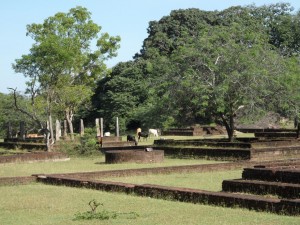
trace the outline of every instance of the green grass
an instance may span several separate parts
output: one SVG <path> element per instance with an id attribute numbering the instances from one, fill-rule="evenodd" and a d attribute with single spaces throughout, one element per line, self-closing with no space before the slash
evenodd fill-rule
<path id="1" fill-rule="evenodd" d="M 195 173 L 182 173 L 150 175 L 142 176 L 119 177 L 109 178 L 105 178 L 105 180 L 122 182 L 136 184 L 152 184 L 177 187 L 190 188 L 213 191 L 222 191 L 222 181 L 226 179 L 236 179 L 241 178 L 242 170 L 233 170 L 231 171 L 226 171 Z"/>
<path id="2" fill-rule="evenodd" d="M 37 224 L 41 225 L 48 224 L 62 225 L 69 224 L 96 224 L 113 225 L 117 224 L 146 225 L 179 225 L 186 224 L 191 225 L 195 224 L 216 225 L 296 225 L 300 224 L 300 217 L 284 216 L 270 213 L 250 211 L 246 209 L 217 207 L 206 205 L 176 202 L 124 194 L 125 193 L 111 193 L 81 188 L 74 188 L 62 186 L 55 186 L 32 183 L 34 184 L 10 186 L 0 186 L 0 224 L 20 225 L 27 224 L 33 225 Z M 136 164 L 132 163 L 124 164 L 105 164 L 103 155 L 98 156 L 82 158 L 73 158 L 69 161 L 57 162 L 44 162 L 9 164 L 0 164 L 0 177 L 19 176 L 25 176 L 37 173 L 58 173 L 107 170 L 154 167 L 180 165 L 187 165 L 209 163 L 215 162 L 196 159 L 175 159 L 165 158 L 164 163 L 152 164 Z M 192 187 L 206 190 L 219 191 L 222 180 L 242 177 L 240 170 L 229 171 L 199 173 L 160 175 L 154 175 L 118 178 L 111 178 L 107 179 L 133 183 L 148 183 L 172 186 L 187 187 Z M 93 199 L 104 204 L 104 207 L 98 206 L 99 211 L 103 209 L 123 213 L 135 212 L 140 216 L 135 219 L 129 219 L 125 217 L 100 221 L 96 220 L 86 221 L 74 221 L 75 214 L 79 212 L 82 213 L 91 210 L 87 203 Z"/>
<path id="3" fill-rule="evenodd" d="M 283 216 L 269 213 L 250 211 L 246 209 L 217 207 L 205 205 L 178 202 L 128 195 L 121 193 L 110 193 L 94 190 L 38 184 L 31 184 L 22 186 L 4 186 L 0 187 L 0 224 L 21 225 L 26 224 L 35 225 L 48 225 L 53 224 L 57 225 L 74 224 L 96 224 L 111 225 L 120 224 L 124 225 L 128 224 L 133 225 L 180 225 L 184 224 L 193 225 L 203 224 L 208 225 L 295 225 L 300 223 L 300 217 Z M 104 207 L 98 206 L 99 210 L 103 209 L 124 213 L 135 212 L 140 216 L 135 219 L 119 218 L 106 221 L 99 221 L 95 220 L 87 221 L 73 221 L 77 212 L 84 212 L 90 210 L 88 203 L 93 199 L 104 204 Z"/>
<path id="4" fill-rule="evenodd" d="M 56 173 L 86 172 L 92 171 L 113 170 L 125 169 L 144 168 L 155 167 L 174 166 L 185 165 L 202 164 L 215 163 L 215 161 L 202 160 L 198 159 L 180 159 L 166 158 L 165 156 L 164 162 L 160 163 L 138 164 L 139 163 L 110 164 L 105 164 L 105 159 L 104 155 L 100 154 L 98 156 L 90 157 L 72 158 L 68 161 L 48 162 L 42 162 L 26 163 L 26 162 L 15 164 L 0 164 L 0 177 L 29 176 L 33 174 L 39 174 L 43 173 L 47 174 Z"/>

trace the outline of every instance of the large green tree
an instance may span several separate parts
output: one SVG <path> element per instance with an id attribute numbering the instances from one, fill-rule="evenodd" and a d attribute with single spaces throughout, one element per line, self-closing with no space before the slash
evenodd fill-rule
<path id="1" fill-rule="evenodd" d="M 279 82 L 280 76 L 284 71 L 284 66 L 281 62 L 279 54 L 272 50 L 272 46 L 268 42 L 268 35 L 262 28 L 260 21 L 253 18 L 247 8 L 233 7 L 216 14 L 215 17 L 215 23 L 211 21 L 205 25 L 202 23 L 202 29 L 193 35 L 189 33 L 180 33 L 180 37 L 177 37 L 177 42 L 179 39 L 186 40 L 180 46 L 168 52 L 168 64 L 162 60 L 163 64 L 158 65 L 158 58 L 165 58 L 165 54 L 156 57 L 155 69 L 156 77 L 160 76 L 164 77 L 158 81 L 166 80 L 167 86 L 163 95 L 165 96 L 166 102 L 171 102 L 171 111 L 175 116 L 176 121 L 180 124 L 187 124 L 189 117 L 195 119 L 202 114 L 221 122 L 226 128 L 230 141 L 233 137 L 234 125 L 234 120 L 237 110 L 244 108 L 250 111 L 266 108 L 283 89 Z M 169 31 L 168 26 L 158 22 L 157 26 Z M 172 14 L 184 14 L 184 10 Z M 156 43 L 158 38 L 151 37 Z M 177 15 L 172 18 L 183 18 Z M 166 69 L 161 65 L 166 65 L 169 69 Z M 155 30 L 161 29 L 151 26 Z M 152 46 L 148 46 L 147 49 L 152 49 Z M 161 36 L 160 31 L 156 35 Z M 219 18 L 223 18 L 222 22 Z"/>
<path id="2" fill-rule="evenodd" d="M 149 93 L 145 86 L 145 77 L 147 73 L 147 65 L 141 59 L 134 62 L 132 61 L 117 64 L 112 70 L 110 74 L 99 81 L 98 86 L 92 99 L 93 105 L 95 109 L 93 113 L 103 118 L 107 129 L 113 130 L 115 125 L 115 118 L 119 116 L 119 121 L 121 130 L 125 130 L 127 125 L 133 121 L 130 119 L 135 117 L 135 110 L 139 105 L 143 104 Z"/>
<path id="3" fill-rule="evenodd" d="M 99 34 L 101 30 L 100 26 L 94 23 L 91 19 L 91 14 L 86 8 L 80 7 L 69 9 L 69 13 L 58 13 L 53 16 L 48 18 L 41 24 L 32 24 L 27 26 L 27 35 L 31 37 L 35 42 L 31 48 L 29 54 L 23 56 L 14 63 L 13 67 L 16 72 L 23 73 L 29 80 L 28 84 L 30 88 L 28 90 L 34 96 L 44 96 L 46 104 L 47 113 L 50 117 L 53 112 L 63 112 L 65 118 L 68 122 L 71 134 L 73 132 L 72 119 L 73 121 L 74 112 L 83 102 L 88 100 L 98 79 L 107 73 L 107 69 L 104 61 L 112 57 L 116 56 L 116 51 L 119 46 L 120 36 L 113 37 L 106 33 Z"/>
<path id="4" fill-rule="evenodd" d="M 99 84 L 98 89 L 107 90 L 108 86 L 113 87 L 109 101 L 102 101 L 102 105 L 97 106 L 99 110 L 112 108 L 115 103 L 113 99 L 118 99 L 118 107 L 114 107 L 115 113 L 123 111 L 122 106 L 127 106 L 125 111 L 130 113 L 123 114 L 126 118 L 129 114 L 133 119 L 140 121 L 147 127 L 153 126 L 166 128 L 170 126 L 185 126 L 197 123 L 219 122 L 225 126 L 230 140 L 232 140 L 235 127 L 234 122 L 236 113 L 242 111 L 245 116 L 261 114 L 273 110 L 279 112 L 285 111 L 292 103 L 296 106 L 298 97 L 294 96 L 290 99 L 292 92 L 299 90 L 296 81 L 293 86 L 289 84 L 298 77 L 299 64 L 298 60 L 299 48 L 298 28 L 299 20 L 298 14 L 291 14 L 292 10 L 289 4 L 282 3 L 259 7 L 252 5 L 244 7 L 232 7 L 222 11 L 204 11 L 197 9 L 175 10 L 158 21 L 150 21 L 148 29 L 148 36 L 144 41 L 141 51 L 135 55 L 134 61 L 127 64 L 126 71 L 132 71 L 140 61 L 145 69 L 141 70 L 136 74 L 144 80 L 142 87 L 148 91 L 149 95 L 144 95 L 140 92 L 135 92 L 134 103 L 130 105 L 127 98 L 120 98 L 128 95 L 132 90 L 120 88 L 122 79 L 129 87 L 138 80 L 136 75 L 128 75 L 124 81 L 124 70 L 115 69 L 113 78 L 104 79 Z M 286 31 L 292 27 L 292 31 Z M 143 98 L 136 97 L 141 95 Z"/>

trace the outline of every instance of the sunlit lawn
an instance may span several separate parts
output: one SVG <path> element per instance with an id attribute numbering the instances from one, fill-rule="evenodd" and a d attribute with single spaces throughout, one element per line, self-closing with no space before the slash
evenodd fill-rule
<path id="1" fill-rule="evenodd" d="M 196 204 L 186 203 L 141 197 L 119 193 L 111 193 L 81 188 L 76 188 L 38 184 L 29 184 L 31 185 L 9 186 L 0 186 L 0 224 L 6 225 L 35 225 L 54 224 L 56 225 L 75 224 L 100 224 L 109 225 L 120 224 L 125 225 L 127 224 L 134 225 L 203 225 L 296 225 L 300 224 L 300 217 L 283 216 L 269 213 L 250 211 L 246 209 L 234 208 L 227 208 Z M 130 219 L 124 216 L 118 218 L 101 221 L 97 220 L 92 220 L 74 221 L 75 213 L 91 210 L 87 203 L 93 199 L 104 204 L 104 207 L 99 206 L 97 211 L 105 210 L 110 211 L 116 211 L 120 213 L 124 213 L 135 212 L 140 216 L 135 219 Z"/>
<path id="2" fill-rule="evenodd" d="M 113 170 L 126 169 L 142 168 L 157 167 L 172 166 L 187 165 L 200 164 L 217 163 L 212 161 L 197 159 L 181 159 L 165 158 L 163 163 L 155 163 L 143 164 L 135 163 L 113 164 L 105 164 L 105 159 L 104 155 L 100 154 L 98 156 L 90 157 L 72 158 L 68 161 L 46 162 L 41 162 L 27 163 L 25 162 L 13 164 L 0 164 L 0 177 L 26 176 L 29 176 L 33 174 L 39 174 L 43 173 L 47 174 L 56 173 L 86 172 L 91 171 Z M 216 162 L 219 163 L 223 162 Z"/>
<path id="3" fill-rule="evenodd" d="M 60 225 L 71 224 L 107 224 L 158 225 L 206 224 L 211 225 L 292 225 L 300 224 L 300 217 L 286 216 L 263 212 L 250 211 L 246 209 L 218 207 L 198 204 L 185 203 L 142 197 L 120 193 L 111 193 L 81 188 L 74 188 L 62 186 L 54 186 L 34 183 L 29 185 L 0 186 L 0 224 L 20 225 L 27 224 L 56 224 Z M 104 154 L 92 157 L 78 158 L 72 158 L 68 161 L 7 164 L 0 164 L 0 177 L 23 176 L 39 173 L 58 173 L 94 171 L 139 168 L 214 163 L 214 161 L 210 161 L 195 159 L 177 159 L 165 158 L 164 163 L 140 164 L 135 163 L 117 164 L 105 164 Z M 105 179 L 139 184 L 147 183 L 171 186 L 197 188 L 204 190 L 217 191 L 221 190 L 221 184 L 224 179 L 241 178 L 241 170 L 198 173 L 183 173 L 179 174 L 136 176 Z M 115 219 L 103 220 L 90 220 L 74 221 L 76 213 L 91 210 L 87 203 L 94 199 L 105 206 L 98 206 L 97 211 L 105 210 L 114 211 L 125 214 Z M 138 213 L 138 217 L 134 219 L 125 217 L 128 212 Z"/>
<path id="4" fill-rule="evenodd" d="M 210 161 L 198 159 L 181 159 L 171 158 L 165 157 L 164 162 L 160 163 L 139 164 L 137 163 L 111 164 L 105 164 L 105 158 L 103 154 L 99 154 L 99 155 L 91 157 L 71 157 L 70 161 L 52 162 L 39 162 L 29 163 L 5 164 L 0 164 L 0 177 L 25 176 L 29 176 L 33 174 L 46 173 L 60 173 L 83 172 L 92 171 L 111 170 L 141 168 L 173 166 L 186 165 L 199 164 L 216 163 L 215 161 Z M 186 139 L 195 139 L 204 138 L 201 136 L 167 136 L 163 137 L 161 136 L 157 138 L 152 137 L 145 140 L 141 140 L 137 145 L 153 145 L 154 140 L 162 138 L 177 139 L 175 140 Z M 224 136 L 217 135 L 213 138 L 219 138 Z M 0 149 L 3 153 L 8 151 L 4 149 Z M 123 136 L 123 141 L 127 137 Z M 217 163 L 221 163 L 220 161 Z"/>
<path id="5" fill-rule="evenodd" d="M 163 174 L 157 174 L 141 176 L 119 177 L 109 178 L 105 178 L 105 180 L 114 181 L 118 181 L 127 183 L 138 184 L 152 184 L 177 187 L 190 188 L 213 191 L 222 191 L 222 181 L 226 179 L 234 179 L 241 178 L 242 170 L 233 170 L 231 171 L 205 172 L 199 173 L 194 172 L 190 173 L 185 173 Z"/>

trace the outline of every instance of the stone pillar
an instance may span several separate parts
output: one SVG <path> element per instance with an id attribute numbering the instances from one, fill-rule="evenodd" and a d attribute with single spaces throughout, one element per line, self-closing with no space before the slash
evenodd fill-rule
<path id="1" fill-rule="evenodd" d="M 59 141 L 61 136 L 61 128 L 60 121 L 58 120 L 56 120 L 55 133 L 55 137 L 56 141 Z"/>
<path id="2" fill-rule="evenodd" d="M 26 135 L 25 127 L 25 123 L 26 122 L 22 121 L 20 123 L 20 130 L 19 137 L 17 137 L 21 140 L 25 140 L 25 133 Z"/>
<path id="3" fill-rule="evenodd" d="M 45 138 L 45 142 L 47 147 L 47 151 L 51 152 L 51 148 L 50 137 L 50 123 L 48 120 L 46 123 L 46 129 L 44 134 Z"/>
<path id="4" fill-rule="evenodd" d="M 83 119 L 80 119 L 80 135 L 81 137 L 84 136 L 84 124 Z"/>
<path id="5" fill-rule="evenodd" d="M 50 145 L 54 144 L 54 133 L 52 120 L 52 116 L 50 114 L 48 118 L 49 120 L 49 125 L 48 130 L 50 131 L 50 135 L 49 133 L 50 137 L 48 137 L 52 140 L 51 141 Z"/>
<path id="6" fill-rule="evenodd" d="M 67 136 L 67 122 L 68 121 L 64 120 L 63 127 L 63 137 L 66 138 Z"/>
<path id="7" fill-rule="evenodd" d="M 101 137 L 103 137 L 103 118 L 100 118 L 100 127 Z"/>
<path id="8" fill-rule="evenodd" d="M 96 127 L 97 137 L 100 137 L 101 135 L 99 122 L 99 118 L 96 118 L 95 123 L 96 123 Z"/>
<path id="9" fill-rule="evenodd" d="M 11 123 L 9 122 L 7 122 L 7 139 L 13 138 L 12 137 L 12 130 Z"/>
<path id="10" fill-rule="evenodd" d="M 116 136 L 119 137 L 119 121 L 117 116 L 116 119 Z"/>

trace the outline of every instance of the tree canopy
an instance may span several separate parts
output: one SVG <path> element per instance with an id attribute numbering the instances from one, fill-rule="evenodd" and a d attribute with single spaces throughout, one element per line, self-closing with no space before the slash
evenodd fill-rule
<path id="1" fill-rule="evenodd" d="M 119 45 L 120 37 L 111 37 L 106 33 L 99 35 L 101 28 L 91 20 L 91 15 L 85 8 L 79 7 L 71 9 L 68 13 L 58 13 L 48 18 L 41 24 L 32 24 L 27 26 L 27 34 L 35 41 L 29 53 L 16 60 L 12 68 L 29 78 L 27 91 L 31 96 L 32 107 L 47 108 L 47 114 L 55 113 L 66 118 L 71 126 L 75 110 L 81 116 L 90 121 L 98 117 L 104 118 L 106 128 L 113 130 L 115 117 L 119 117 L 121 130 L 154 127 L 165 129 L 173 126 L 182 127 L 197 124 L 218 123 L 226 127 L 229 138 L 233 138 L 236 115 L 240 113 L 249 119 L 253 116 L 272 111 L 291 117 L 299 114 L 300 102 L 300 50 L 300 12 L 295 13 L 289 3 L 278 3 L 258 7 L 254 5 L 233 7 L 220 11 L 204 11 L 197 8 L 174 10 L 168 15 L 163 17 L 158 21 L 149 21 L 148 36 L 144 41 L 141 49 L 131 61 L 119 63 L 110 70 L 106 68 L 105 60 L 115 56 Z M 83 107 L 91 98 L 91 108 Z"/>
<path id="2" fill-rule="evenodd" d="M 43 24 L 32 24 L 27 26 L 27 35 L 31 37 L 35 42 L 32 46 L 29 54 L 24 55 L 13 64 L 13 67 L 16 72 L 21 73 L 29 79 L 27 92 L 31 95 L 33 99 L 39 96 L 43 96 L 45 106 L 48 115 L 55 113 L 68 120 L 71 132 L 73 131 L 72 122 L 75 110 L 86 101 L 88 101 L 98 80 L 107 74 L 108 70 L 104 62 L 109 58 L 116 56 L 119 46 L 120 36 L 113 37 L 106 33 L 99 34 L 101 30 L 100 26 L 94 23 L 91 19 L 91 14 L 86 8 L 80 7 L 69 9 L 69 13 L 58 13 L 44 20 Z"/>
<path id="3" fill-rule="evenodd" d="M 243 110 L 244 115 L 257 114 L 271 110 L 286 112 L 292 101 L 297 109 L 299 94 L 290 98 L 293 91 L 299 91 L 299 86 L 290 83 L 292 79 L 299 80 L 299 14 L 292 14 L 292 7 L 284 2 L 267 6 L 257 7 L 253 5 L 244 7 L 238 6 L 221 11 L 204 11 L 197 9 L 175 10 L 158 21 L 150 21 L 148 29 L 148 36 L 144 41 L 141 51 L 135 55 L 134 61 L 119 64 L 113 68 L 113 75 L 104 79 L 99 83 L 94 99 L 95 106 L 100 114 L 110 111 L 125 119 L 127 124 L 134 121 L 145 127 L 154 126 L 164 128 L 172 126 L 183 126 L 215 122 L 220 123 L 226 127 L 230 137 L 232 137 L 234 126 L 234 119 L 238 110 Z M 102 95 L 103 99 L 95 97 Z"/>

